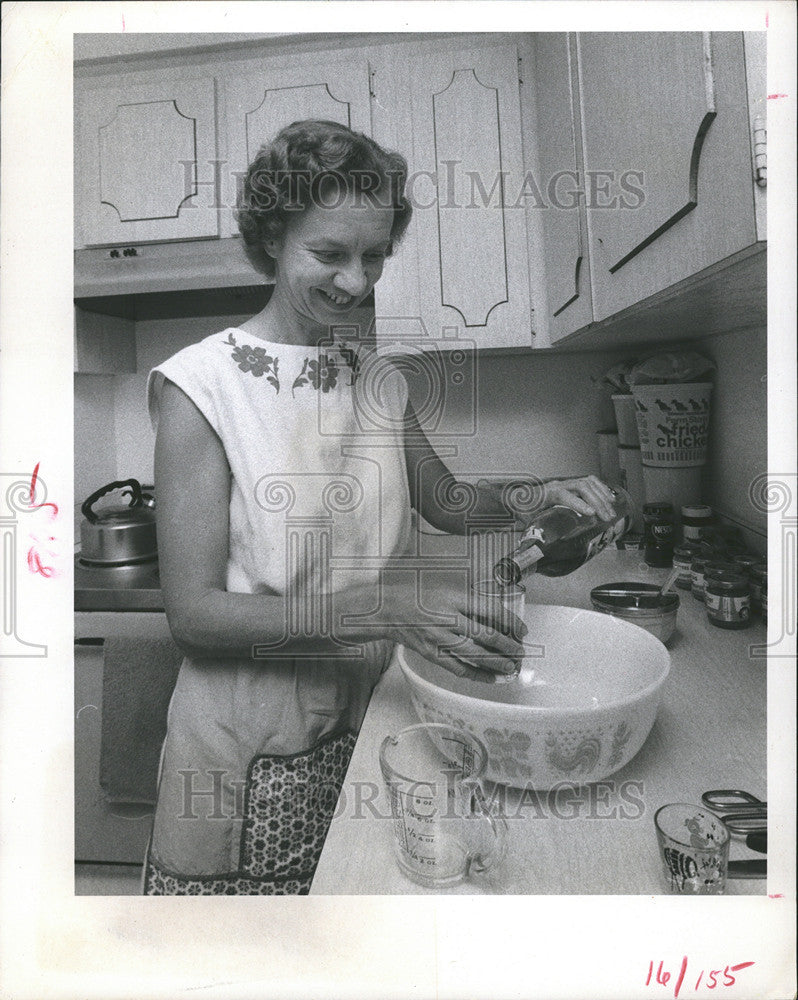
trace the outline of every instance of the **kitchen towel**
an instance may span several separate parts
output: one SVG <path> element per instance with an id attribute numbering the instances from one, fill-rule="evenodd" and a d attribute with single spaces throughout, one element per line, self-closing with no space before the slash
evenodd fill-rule
<path id="1" fill-rule="evenodd" d="M 166 731 L 167 713 L 183 655 L 171 639 L 108 638 L 104 645 L 103 695 L 101 737 L 100 784 L 107 801 L 114 803 L 155 803 L 160 752 Z"/>

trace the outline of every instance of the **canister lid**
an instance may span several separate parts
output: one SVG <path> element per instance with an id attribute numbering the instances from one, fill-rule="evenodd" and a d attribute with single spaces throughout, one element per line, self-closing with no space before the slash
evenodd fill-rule
<path id="1" fill-rule="evenodd" d="M 703 505 L 687 505 L 681 507 L 681 513 L 683 517 L 702 519 L 711 519 L 713 515 L 713 511 L 711 507 Z"/>
<path id="2" fill-rule="evenodd" d="M 671 503 L 664 501 L 645 503 L 643 506 L 643 515 L 673 515 L 673 506 Z"/>

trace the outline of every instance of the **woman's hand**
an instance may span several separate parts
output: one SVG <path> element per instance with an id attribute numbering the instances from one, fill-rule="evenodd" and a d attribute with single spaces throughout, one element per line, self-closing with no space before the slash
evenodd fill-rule
<path id="1" fill-rule="evenodd" d="M 556 505 L 569 507 L 580 514 L 591 515 L 596 514 L 603 520 L 611 520 L 616 516 L 613 504 L 614 497 L 610 488 L 595 476 L 591 475 L 586 477 L 548 481 L 544 486 L 543 506 L 548 507 Z"/>
<path id="2" fill-rule="evenodd" d="M 513 674 L 525 652 L 521 639 L 528 631 L 523 622 L 496 598 L 472 593 L 464 593 L 456 587 L 441 587 L 426 591 L 418 600 L 414 587 L 386 583 L 383 589 L 383 597 L 380 615 L 389 637 L 413 649 L 429 660 L 458 676 L 488 682 L 494 674 Z"/>

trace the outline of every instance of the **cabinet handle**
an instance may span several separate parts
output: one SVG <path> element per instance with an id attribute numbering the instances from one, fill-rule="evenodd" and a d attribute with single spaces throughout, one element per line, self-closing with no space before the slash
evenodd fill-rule
<path id="1" fill-rule="evenodd" d="M 767 130 L 765 118 L 761 116 L 755 116 L 753 123 L 753 143 L 755 178 L 756 186 L 765 187 L 767 183 Z"/>

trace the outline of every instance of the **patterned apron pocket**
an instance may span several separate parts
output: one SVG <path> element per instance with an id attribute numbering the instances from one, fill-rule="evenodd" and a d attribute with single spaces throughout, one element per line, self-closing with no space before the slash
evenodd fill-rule
<path id="1" fill-rule="evenodd" d="M 273 755 L 258 756 L 251 761 L 248 771 L 239 865 L 239 870 L 198 877 L 181 875 L 164 869 L 151 859 L 147 859 L 144 892 L 149 895 L 299 895 L 308 893 L 332 818 L 357 737 L 348 731 L 329 738 L 310 750 L 289 756 Z"/>
<path id="2" fill-rule="evenodd" d="M 334 812 L 356 740 L 355 734 L 348 732 L 329 738 L 309 751 L 290 756 L 267 755 L 256 757 L 249 767 L 241 848 L 241 871 L 251 877 L 278 883 L 297 880 L 308 888 L 314 874 Z"/>

